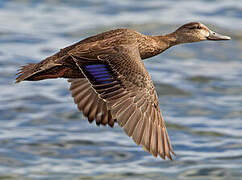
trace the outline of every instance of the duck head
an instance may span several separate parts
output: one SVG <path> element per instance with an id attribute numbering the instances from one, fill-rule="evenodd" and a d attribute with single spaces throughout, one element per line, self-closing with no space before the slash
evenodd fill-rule
<path id="1" fill-rule="evenodd" d="M 217 41 L 222 40 L 228 40 L 232 39 L 228 36 L 225 36 L 214 32 L 204 25 L 198 22 L 192 22 L 184 25 L 177 29 L 173 34 L 175 36 L 177 44 L 178 43 L 186 43 L 197 42 L 207 40 Z"/>

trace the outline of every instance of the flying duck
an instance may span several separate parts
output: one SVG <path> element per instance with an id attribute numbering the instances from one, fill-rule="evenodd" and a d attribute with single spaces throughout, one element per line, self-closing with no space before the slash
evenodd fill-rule
<path id="1" fill-rule="evenodd" d="M 109 31 L 89 37 L 63 49 L 51 56 L 36 64 L 29 64 L 21 68 L 16 79 L 17 83 L 23 81 L 35 81 L 53 78 L 67 78 L 70 83 L 70 90 L 79 110 L 87 117 L 89 122 L 95 121 L 97 125 L 108 125 L 112 128 L 116 122 L 134 141 L 137 145 L 142 145 L 144 149 L 151 153 L 155 157 L 159 156 L 164 159 L 168 158 L 172 160 L 173 151 L 159 105 L 158 97 L 150 76 L 146 69 L 142 60 L 158 55 L 170 47 L 184 43 L 189 43 L 207 40 L 229 40 L 230 37 L 221 35 L 214 32 L 204 25 L 198 22 L 191 22 L 180 27 L 175 31 L 167 35 L 155 36 L 145 35 L 130 29 L 118 29 Z"/>

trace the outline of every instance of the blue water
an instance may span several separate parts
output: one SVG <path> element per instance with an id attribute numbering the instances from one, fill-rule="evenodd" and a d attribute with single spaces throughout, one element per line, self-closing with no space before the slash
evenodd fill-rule
<path id="1" fill-rule="evenodd" d="M 201 180 L 210 179 L 235 180 L 242 179 L 242 50 L 242 1 L 234 0 L 202 0 L 190 1 L 168 0 L 132 1 L 124 0 L 120 1 L 102 0 L 83 1 L 71 0 L 55 0 L 51 1 L 43 0 L 15 0 L 7 1 L 1 0 L 0 5 L 0 174 L 0 179 L 75 179 L 131 180 L 162 179 L 186 179 Z M 163 34 L 171 32 L 181 25 L 191 21 L 201 21 L 215 31 L 231 36 L 233 40 L 224 42 L 205 42 L 181 45 L 173 47 L 162 54 L 145 62 L 147 68 L 151 75 L 159 95 L 160 103 L 173 147 L 177 155 L 173 161 L 156 159 L 135 144 L 117 125 L 113 128 L 107 127 L 98 127 L 94 124 L 89 124 L 86 118 L 79 112 L 74 104 L 68 89 L 69 85 L 66 80 L 62 79 L 14 84 L 15 74 L 21 65 L 38 62 L 64 47 L 91 35 L 119 27 L 131 28 L 146 34 Z"/>

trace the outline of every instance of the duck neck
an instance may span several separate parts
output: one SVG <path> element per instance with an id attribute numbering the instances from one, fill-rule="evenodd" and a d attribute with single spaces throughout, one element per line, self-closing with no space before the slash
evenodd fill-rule
<path id="1" fill-rule="evenodd" d="M 177 40 L 176 35 L 175 33 L 170 33 L 170 34 L 158 36 L 146 36 L 145 40 L 143 41 L 141 41 L 139 48 L 141 57 L 142 59 L 146 59 L 157 55 L 161 53 L 167 49 L 177 44 L 179 44 Z"/>
<path id="2" fill-rule="evenodd" d="M 175 32 L 168 34 L 167 35 L 155 36 L 157 40 L 157 41 L 160 45 L 160 48 L 163 49 L 164 49 L 163 51 L 173 46 L 179 44 L 179 43 L 176 36 Z"/>
<path id="3" fill-rule="evenodd" d="M 147 39 L 150 41 L 144 41 L 144 42 L 141 46 L 140 50 L 141 58 L 144 59 L 155 56 L 161 53 L 167 49 L 177 44 L 179 44 L 177 41 L 177 39 L 175 33 L 170 33 L 170 34 L 158 36 L 151 36 L 150 35 L 151 39 Z M 152 39 L 154 40 L 151 40 Z"/>

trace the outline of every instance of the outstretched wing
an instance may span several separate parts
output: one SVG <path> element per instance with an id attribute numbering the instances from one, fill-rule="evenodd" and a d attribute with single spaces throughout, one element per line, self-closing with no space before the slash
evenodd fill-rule
<path id="1" fill-rule="evenodd" d="M 160 111 L 157 95 L 149 74 L 145 68 L 140 56 L 137 46 L 127 45 L 121 45 L 114 48 L 109 51 L 105 50 L 103 54 L 99 54 L 96 59 L 90 59 L 83 57 L 79 54 L 72 53 L 70 55 L 79 67 L 88 80 L 92 87 L 98 95 L 106 104 L 108 109 L 111 113 L 112 118 L 117 120 L 118 124 L 123 128 L 127 135 L 132 137 L 135 142 L 142 145 L 145 149 L 155 156 L 159 155 L 164 159 L 167 157 L 172 160 L 171 153 L 175 154 L 172 149 L 162 115 Z"/>

